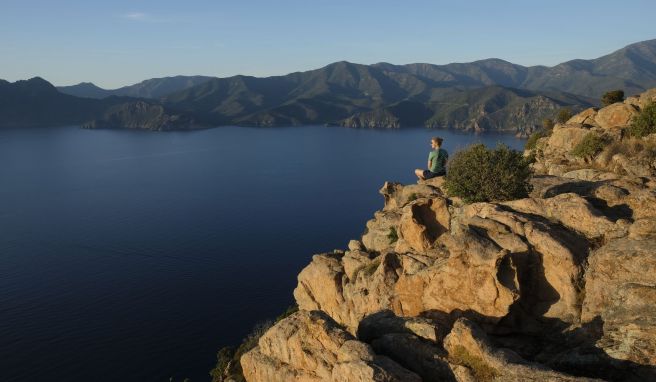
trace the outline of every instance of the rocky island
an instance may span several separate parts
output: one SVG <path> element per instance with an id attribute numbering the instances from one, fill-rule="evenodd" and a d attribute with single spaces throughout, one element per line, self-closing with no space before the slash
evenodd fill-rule
<path id="1" fill-rule="evenodd" d="M 464 203 L 460 198 L 448 196 L 441 178 L 409 185 L 388 182 L 381 188 L 385 206 L 367 223 L 365 235 L 348 243 L 348 249 L 315 255 L 299 275 L 294 295 L 299 310 L 274 324 L 240 360 L 244 378 L 249 382 L 304 381 L 656 381 L 656 134 L 631 134 L 631 123 L 638 114 L 656 100 L 656 89 L 600 109 L 587 109 L 541 135 L 524 154 L 534 158 L 531 195 L 527 198 L 500 202 Z M 235 380 L 226 367 L 226 373 L 215 375 L 215 380 Z M 602 144 L 590 146 L 591 137 Z"/>

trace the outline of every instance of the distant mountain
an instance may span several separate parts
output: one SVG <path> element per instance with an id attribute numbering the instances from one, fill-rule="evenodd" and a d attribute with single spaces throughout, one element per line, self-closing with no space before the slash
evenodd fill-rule
<path id="1" fill-rule="evenodd" d="M 568 106 L 575 109 L 591 106 L 594 100 L 560 92 L 541 93 L 496 86 L 486 86 L 472 80 L 455 79 L 461 82 L 456 85 L 452 83 L 456 77 L 448 74 L 438 75 L 436 68 L 415 66 L 407 70 L 394 70 L 389 64 L 363 65 L 344 62 L 337 62 L 320 69 L 281 76 L 264 78 L 239 76 L 211 80 L 201 85 L 164 97 L 163 102 L 172 108 L 194 114 L 210 125 L 237 124 L 262 126 L 328 123 L 356 127 L 383 127 L 422 126 L 463 129 L 529 132 L 535 129 L 544 117 L 552 117 L 559 108 Z M 419 75 L 425 70 L 432 71 L 431 77 Z M 490 73 L 478 78 L 490 78 Z"/>
<path id="2" fill-rule="evenodd" d="M 104 99 L 83 98 L 61 93 L 50 83 L 38 77 L 27 80 L 11 83 L 0 79 L 0 128 L 15 127 L 26 127 L 80 125 L 88 122 L 88 127 L 97 128 L 134 128 L 156 130 L 192 128 L 194 121 L 190 116 L 173 112 L 154 101 L 150 102 L 127 97 L 112 96 Z"/>
<path id="3" fill-rule="evenodd" d="M 60 93 L 53 85 L 41 78 L 36 77 L 29 80 L 19 81 L 12 83 L 0 80 L 0 127 L 19 127 L 78 124 L 91 118 L 111 101 L 102 101 L 76 97 Z"/>
<path id="4" fill-rule="evenodd" d="M 240 75 L 226 78 L 195 76 L 181 76 L 152 79 L 118 89 L 104 90 L 88 82 L 58 89 L 68 95 L 59 93 L 50 85 L 30 84 L 41 89 L 38 97 L 24 97 L 25 84 L 3 82 L 0 87 L 13 88 L 17 95 L 0 108 L 7 116 L 0 124 L 47 124 L 51 121 L 80 121 L 89 116 L 95 120 L 88 126 L 144 128 L 153 130 L 189 128 L 193 125 L 217 126 L 229 124 L 263 126 L 311 124 L 334 124 L 357 127 L 386 127 L 421 126 L 470 130 L 505 130 L 526 134 L 536 129 L 544 117 L 553 117 L 559 108 L 569 107 L 575 110 L 597 104 L 601 95 L 608 90 L 623 89 L 628 96 L 656 86 L 656 40 L 649 40 L 628 46 L 608 55 L 592 60 L 573 60 L 551 67 L 540 66 L 526 67 L 497 59 L 443 65 L 421 64 L 396 65 L 385 63 L 362 65 L 341 61 L 318 69 L 279 76 L 260 78 Z M 135 98 L 115 100 L 117 95 Z M 31 110 L 44 110 L 38 116 Z"/>
<path id="5" fill-rule="evenodd" d="M 69 86 L 65 86 L 57 87 L 57 90 L 62 93 L 78 97 L 100 99 L 108 97 L 113 95 L 111 90 L 107 90 L 99 87 L 92 83 L 88 82 L 83 82 L 76 85 Z"/>
<path id="6" fill-rule="evenodd" d="M 382 63 L 372 65 L 390 73 L 408 73 L 442 83 L 447 86 L 456 86 L 477 87 L 493 85 L 539 91 L 560 91 L 599 99 L 607 90 L 623 89 L 628 96 L 656 86 L 656 40 L 650 40 L 630 45 L 608 55 L 592 60 L 573 60 L 552 67 L 540 66 L 526 67 L 497 59 L 489 59 L 466 63 L 456 63 L 445 65 L 419 64 L 397 65 Z"/>
<path id="7" fill-rule="evenodd" d="M 58 90 L 63 93 L 80 97 L 101 99 L 111 96 L 125 96 L 139 98 L 157 99 L 169 94 L 195 86 L 214 78 L 205 76 L 175 76 L 173 77 L 155 78 L 143 81 L 137 84 L 132 85 L 110 90 L 103 89 L 89 82 L 85 82 L 75 85 L 58 87 Z"/>

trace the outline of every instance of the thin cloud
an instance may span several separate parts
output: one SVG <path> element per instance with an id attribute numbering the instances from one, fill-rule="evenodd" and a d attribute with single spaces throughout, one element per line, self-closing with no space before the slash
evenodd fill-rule
<path id="1" fill-rule="evenodd" d="M 171 20 L 161 18 L 147 13 L 141 12 L 128 12 L 119 16 L 124 19 L 135 22 L 154 23 L 164 23 L 171 22 Z"/>
<path id="2" fill-rule="evenodd" d="M 130 13 L 123 14 L 122 17 L 126 19 L 137 21 L 145 21 L 149 19 L 148 15 L 144 13 L 140 12 L 128 12 Z"/>

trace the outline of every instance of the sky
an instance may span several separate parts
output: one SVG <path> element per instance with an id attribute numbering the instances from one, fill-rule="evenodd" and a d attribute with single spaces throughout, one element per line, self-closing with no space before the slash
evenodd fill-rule
<path id="1" fill-rule="evenodd" d="M 170 1 L 134 0 L 0 0 L 0 78 L 11 81 L 39 76 L 58 86 L 90 81 L 103 88 L 116 88 L 151 78 L 178 75 L 204 75 L 224 77 L 240 74 L 258 76 L 283 75 L 291 72 L 315 69 L 340 60 L 366 64 L 385 62 L 400 64 L 423 62 L 437 64 L 473 61 L 493 57 L 524 65 L 554 65 L 575 58 L 591 59 L 610 53 L 632 43 L 656 38 L 653 18 L 656 13 L 655 0 L 566 0 L 539 1 L 525 0 L 450 1 L 398 0 L 243 0 L 239 1 L 203 0 Z"/>

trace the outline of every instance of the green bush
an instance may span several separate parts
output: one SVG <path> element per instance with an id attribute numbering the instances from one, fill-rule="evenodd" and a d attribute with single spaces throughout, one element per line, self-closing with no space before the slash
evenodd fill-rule
<path id="1" fill-rule="evenodd" d="M 551 130 L 554 126 L 554 122 L 552 119 L 548 118 L 547 118 L 543 120 L 542 125 L 543 125 L 543 129 L 547 130 Z"/>
<path id="2" fill-rule="evenodd" d="M 398 234 L 395 227 L 390 227 L 389 233 L 388 233 L 387 237 L 389 240 L 389 244 L 394 244 L 397 240 L 398 242 Z"/>
<path id="3" fill-rule="evenodd" d="M 634 137 L 641 138 L 648 135 L 656 132 L 656 103 L 650 103 L 642 109 L 638 115 L 634 118 L 628 130 L 629 135 Z"/>
<path id="4" fill-rule="evenodd" d="M 531 174 L 529 158 L 523 157 L 522 153 L 500 144 L 494 149 L 488 149 L 482 144 L 475 144 L 462 151 L 457 152 L 449 162 L 447 174 L 445 178 L 445 187 L 449 195 L 461 197 L 466 203 L 488 201 L 501 201 L 527 197 L 532 188 L 529 182 Z"/>
<path id="5" fill-rule="evenodd" d="M 531 150 L 536 148 L 537 142 L 540 138 L 542 138 L 547 137 L 551 135 L 551 131 L 549 130 L 540 130 L 530 135 L 525 144 L 525 150 Z"/>
<path id="6" fill-rule="evenodd" d="M 612 91 L 606 92 L 602 97 L 601 101 L 603 106 L 608 106 L 615 103 L 622 102 L 624 99 L 624 91 L 622 90 L 614 90 Z"/>
<path id="7" fill-rule="evenodd" d="M 593 133 L 589 133 L 584 136 L 584 138 L 571 150 L 571 154 L 578 157 L 587 158 L 591 158 L 595 156 L 602 151 L 608 142 L 605 138 L 597 134 Z"/>
<path id="8" fill-rule="evenodd" d="M 562 108 L 558 113 L 556 118 L 557 122 L 563 124 L 567 122 L 573 115 L 570 109 L 568 108 Z"/>

